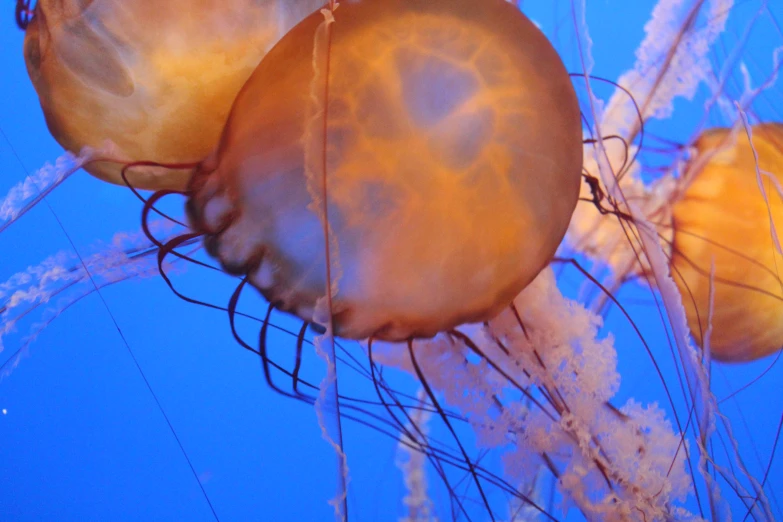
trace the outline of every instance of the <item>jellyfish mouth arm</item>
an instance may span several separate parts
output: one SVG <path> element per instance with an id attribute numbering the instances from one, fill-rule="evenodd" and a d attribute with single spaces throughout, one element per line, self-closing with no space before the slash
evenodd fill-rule
<path id="1" fill-rule="evenodd" d="M 543 464 L 559 479 L 559 491 L 571 496 L 581 511 L 598 519 L 624 509 L 635 509 L 647 520 L 670 520 L 676 508 L 674 502 L 689 491 L 690 483 L 686 469 L 686 452 L 680 448 L 681 439 L 656 405 L 645 407 L 631 400 L 619 411 L 607 404 L 618 391 L 617 354 L 611 338 L 599 338 L 599 317 L 561 295 L 551 270 L 545 270 L 503 311 L 480 328 L 454 330 L 429 341 L 414 341 L 418 371 L 396 345 L 381 346 L 374 359 L 418 375 L 452 407 L 463 413 L 473 427 L 482 447 L 503 447 L 507 452 L 505 474 L 524 485 Z M 514 388 L 530 401 L 526 405 L 515 398 Z M 489 412 L 497 412 L 499 406 L 503 413 L 495 417 Z"/>
<path id="2" fill-rule="evenodd" d="M 22 181 L 16 184 L 0 202 L 0 234 L 24 215 L 67 179 L 90 162 L 99 161 L 106 155 L 104 151 L 97 150 L 86 146 L 78 156 L 67 152 L 57 159 L 54 165 L 48 164 L 37 171 L 29 175 Z"/>
<path id="3" fill-rule="evenodd" d="M 659 182 L 647 187 L 640 179 L 640 165 L 636 159 L 637 152 L 632 145 L 648 119 L 670 117 L 676 97 L 692 98 L 698 86 L 709 78 L 709 61 L 704 58 L 725 28 L 732 2 L 725 2 L 725 6 L 710 13 L 710 24 L 698 24 L 693 21 L 707 8 L 702 1 L 686 4 L 675 2 L 659 2 L 645 30 L 647 35 L 637 51 L 637 61 L 633 68 L 622 74 L 617 81 L 617 88 L 609 100 L 605 111 L 594 115 L 597 131 L 603 136 L 617 136 L 627 143 L 628 151 L 621 151 L 620 142 L 599 139 L 597 145 L 585 146 L 585 170 L 597 177 L 606 176 L 601 183 L 606 193 L 612 195 L 619 206 L 624 207 L 625 201 L 632 200 L 644 218 L 655 216 L 665 248 L 669 248 L 672 232 L 670 206 L 682 187 L 672 176 L 664 176 Z M 618 281 L 632 274 L 650 273 L 649 262 L 638 255 L 641 245 L 638 237 L 630 241 L 625 240 L 625 234 L 634 230 L 622 226 L 613 215 L 600 215 L 587 204 L 579 204 L 571 222 L 568 237 L 572 246 L 609 266 Z M 622 175 L 617 182 L 609 178 L 609 173 Z"/>

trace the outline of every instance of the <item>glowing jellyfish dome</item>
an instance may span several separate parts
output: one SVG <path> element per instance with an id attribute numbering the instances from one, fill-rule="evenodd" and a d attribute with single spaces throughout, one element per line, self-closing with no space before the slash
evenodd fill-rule
<path id="1" fill-rule="evenodd" d="M 25 35 L 24 54 L 29 74 L 39 96 L 50 132 L 65 149 L 75 153 L 87 146 L 100 150 L 108 139 L 114 145 L 111 155 L 129 162 L 187 163 L 199 161 L 213 149 L 236 94 L 267 50 L 291 27 L 320 4 L 311 0 L 166 1 L 142 0 L 42 0 L 37 3 Z M 128 175 L 131 184 L 139 188 L 184 188 L 189 172 L 137 168 Z M 88 163 L 85 170 L 104 180 L 121 185 L 120 164 L 105 161 Z"/>
<path id="2" fill-rule="evenodd" d="M 780 249 L 779 231 L 783 225 L 783 206 L 780 189 L 783 178 L 783 125 L 774 123 L 758 125 L 748 130 L 752 136 L 752 145 L 746 129 L 740 125 L 735 129 L 711 129 L 694 142 L 695 151 L 681 197 L 673 205 L 672 273 L 681 291 L 691 331 L 700 344 L 706 332 L 711 327 L 710 347 L 712 355 L 717 360 L 740 362 L 761 358 L 781 349 L 783 345 L 783 284 L 781 277 L 783 254 Z"/>
<path id="3" fill-rule="evenodd" d="M 336 288 L 332 309 L 335 333 L 342 337 L 393 340 L 432 336 L 462 323 L 484 321 L 497 314 L 548 264 L 564 234 L 577 199 L 581 175 L 581 127 L 579 107 L 568 74 L 548 40 L 517 8 L 503 1 L 429 0 L 365 0 L 338 6 L 332 23 L 325 26 L 323 13 L 314 13 L 288 33 L 266 56 L 238 95 L 216 153 L 202 163 L 191 182 L 188 209 L 196 230 L 205 232 L 207 249 L 230 272 L 244 275 L 275 305 L 312 322 L 317 300 L 327 294 L 324 222 L 328 223 L 333 258 L 331 277 Z"/>

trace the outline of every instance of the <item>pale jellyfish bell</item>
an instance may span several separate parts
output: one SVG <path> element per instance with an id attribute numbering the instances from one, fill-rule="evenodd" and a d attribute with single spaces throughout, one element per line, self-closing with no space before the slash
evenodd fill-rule
<path id="1" fill-rule="evenodd" d="M 39 0 L 32 12 L 23 0 L 17 0 L 17 21 L 26 29 L 24 53 L 29 75 L 36 89 L 51 134 L 65 149 L 78 154 L 83 147 L 102 148 L 107 140 L 114 144 L 112 155 L 129 162 L 192 163 L 202 160 L 215 146 L 236 94 L 269 48 L 291 27 L 321 4 L 318 0 L 123 0 Z M 128 170 L 128 181 L 138 189 L 184 188 L 191 171 L 147 167 Z M 93 161 L 83 167 L 97 178 L 124 185 L 119 162 Z"/>
<path id="2" fill-rule="evenodd" d="M 313 322 L 318 300 L 327 294 L 323 201 L 331 239 L 332 319 L 337 336 L 395 341 L 431 336 L 464 323 L 488 320 L 502 310 L 550 261 L 564 235 L 579 194 L 582 163 L 582 136 L 579 106 L 568 73 L 548 40 L 516 7 L 501 0 L 364 0 L 342 4 L 334 12 L 334 23 L 326 25 L 324 13 L 315 12 L 295 27 L 267 54 L 237 96 L 217 150 L 200 165 L 192 179 L 187 207 L 193 228 L 205 235 L 205 247 L 229 272 L 244 275 L 273 305 Z"/>

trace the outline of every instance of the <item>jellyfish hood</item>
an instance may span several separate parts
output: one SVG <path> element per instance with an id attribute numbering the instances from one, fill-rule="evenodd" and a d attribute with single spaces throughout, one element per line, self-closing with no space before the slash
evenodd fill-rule
<path id="1" fill-rule="evenodd" d="M 716 360 L 739 362 L 757 359 L 779 350 L 783 345 L 783 258 L 776 245 L 783 227 L 783 204 L 777 189 L 783 181 L 783 124 L 763 124 L 753 127 L 753 148 L 743 128 L 733 134 L 729 128 L 706 131 L 695 143 L 696 152 L 691 162 L 695 172 L 681 199 L 673 205 L 674 239 L 672 253 L 672 275 L 682 294 L 690 329 L 697 340 L 702 341 L 708 326 L 711 270 L 714 262 L 712 333 L 709 347 Z"/>
<path id="2" fill-rule="evenodd" d="M 273 303 L 310 321 L 318 299 L 326 295 L 326 259 L 321 208 L 325 201 L 332 245 L 333 321 L 336 334 L 346 337 L 392 340 L 430 336 L 465 322 L 485 321 L 507 306 L 551 259 L 566 230 L 579 193 L 582 155 L 580 111 L 568 73 L 546 37 L 515 7 L 501 0 L 363 0 L 339 5 L 326 35 L 323 15 L 317 12 L 292 29 L 266 56 L 237 97 L 217 151 L 204 162 L 193 177 L 188 209 L 193 227 L 204 233 L 207 249 L 231 272 L 242 274 Z"/>
<path id="3" fill-rule="evenodd" d="M 50 133 L 65 148 L 77 154 L 83 146 L 102 147 L 108 139 L 119 149 L 114 152 L 123 160 L 168 163 L 196 162 L 202 160 L 215 146 L 236 94 L 269 48 L 289 29 L 323 2 L 313 0 L 39 0 L 25 37 L 24 52 L 29 75 L 38 93 Z M 141 188 L 183 188 L 190 173 L 151 169 L 130 174 L 130 182 Z M 90 164 L 85 168 L 92 174 L 111 183 L 123 184 L 119 165 L 104 162 Z"/>

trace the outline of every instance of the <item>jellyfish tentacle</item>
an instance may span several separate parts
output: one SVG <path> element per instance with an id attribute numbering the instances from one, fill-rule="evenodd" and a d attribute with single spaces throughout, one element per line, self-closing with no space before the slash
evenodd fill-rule
<path id="1" fill-rule="evenodd" d="M 34 15 L 34 8 L 31 8 L 32 0 L 16 0 L 15 13 L 15 20 L 18 28 L 24 31 L 29 25 Z"/>
<path id="2" fill-rule="evenodd" d="M 373 358 L 373 339 L 371 336 L 367 342 L 367 350 L 372 382 L 377 396 L 384 408 L 400 429 L 404 436 L 415 445 L 411 446 L 412 449 L 424 452 L 430 462 L 437 471 L 449 493 L 450 498 L 455 502 L 458 507 L 460 512 L 470 521 L 470 518 L 462 500 L 461 496 L 457 494 L 442 466 L 440 459 L 436 457 L 433 451 L 426 451 L 424 442 L 428 439 L 419 429 L 394 393 L 393 393 L 384 386 L 385 391 L 390 395 L 396 406 L 408 420 L 413 429 L 416 430 L 422 442 L 418 442 L 419 439 L 412 434 L 406 424 L 399 420 L 384 397 L 381 391 L 381 377 L 376 375 L 378 371 L 377 366 Z"/>
<path id="3" fill-rule="evenodd" d="M 413 346 L 414 340 L 410 338 L 407 342 L 407 346 L 411 362 L 415 372 L 427 395 L 454 439 L 471 474 L 481 497 L 486 510 L 491 519 L 494 519 L 493 511 L 487 498 L 476 471 L 474 462 L 467 453 L 464 447 L 446 414 L 436 397 L 417 361 Z"/>
<path id="4" fill-rule="evenodd" d="M 299 374 L 301 370 L 302 360 L 302 353 L 305 334 L 310 323 L 303 321 L 302 326 L 297 337 L 294 369 L 292 373 L 292 388 L 297 395 L 301 394 L 298 389 L 299 381 Z"/>
<path id="5" fill-rule="evenodd" d="M 292 377 L 294 383 L 294 393 L 288 392 L 277 386 L 271 376 L 270 363 L 280 370 L 281 368 L 270 359 L 268 355 L 267 335 L 271 314 L 275 307 L 275 303 L 270 303 L 265 316 L 259 333 L 258 350 L 258 354 L 261 360 L 265 380 L 270 387 L 277 393 L 285 397 L 294 398 L 304 397 L 296 388 L 298 381 L 298 370 L 296 373 L 297 377 L 286 371 L 284 372 Z M 241 287 L 238 287 L 238 291 L 235 294 L 237 301 Z M 237 304 L 232 295 L 232 301 L 234 308 Z M 247 278 L 243 279 L 242 285 L 247 284 Z M 311 400 L 315 401 L 314 396 Z"/>
<path id="6" fill-rule="evenodd" d="M 122 164 L 120 171 L 120 178 L 126 187 L 146 206 L 148 199 L 141 195 L 138 187 L 131 182 L 128 176 L 128 171 L 135 168 L 142 167 L 158 167 L 170 170 L 189 170 L 196 167 L 199 163 L 163 163 L 145 160 L 129 162 L 119 162 L 101 158 L 95 161 L 105 161 Z M 151 210 L 165 219 L 180 226 L 187 228 L 186 224 L 162 212 L 153 206 L 151 206 Z M 163 195 L 176 194 L 186 194 L 178 190 L 165 190 Z"/>

